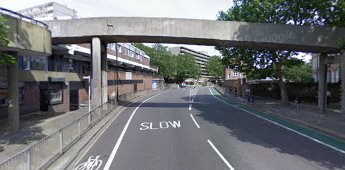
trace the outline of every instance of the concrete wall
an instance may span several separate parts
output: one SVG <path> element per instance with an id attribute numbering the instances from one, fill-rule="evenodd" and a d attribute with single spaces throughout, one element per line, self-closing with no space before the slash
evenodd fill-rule
<path id="1" fill-rule="evenodd" d="M 46 71 L 33 70 L 27 71 L 20 70 L 19 73 L 19 81 L 31 82 L 48 81 L 48 77 L 63 77 L 67 80 L 65 81 L 84 81 L 82 77 L 82 75 L 75 73 L 60 72 Z M 0 67 L 0 80 L 6 80 L 7 78 L 7 71 L 6 67 Z"/>
<path id="2" fill-rule="evenodd" d="M 345 28 L 337 27 L 296 26 L 279 24 L 271 24 L 236 22 L 215 21 L 209 20 L 157 18 L 125 17 L 104 17 L 100 18 L 87 18 L 71 20 L 58 20 L 46 22 L 52 31 L 53 43 L 81 43 L 90 42 L 91 37 L 100 37 L 103 42 L 134 42 L 157 43 L 191 44 L 200 45 L 232 46 L 242 48 L 259 48 L 272 49 L 291 50 L 309 52 L 332 52 L 340 50 L 337 45 L 337 41 L 341 39 L 345 40 Z"/>
<path id="3" fill-rule="evenodd" d="M 17 51 L 21 55 L 29 56 L 32 55 L 47 55 L 52 53 L 51 40 L 51 32 L 47 29 L 35 24 L 24 21 L 20 19 L 4 15 L 5 19 L 7 20 L 6 24 L 9 28 L 8 30 L 8 34 L 10 42 L 8 47 L 1 47 L 0 50 Z"/>

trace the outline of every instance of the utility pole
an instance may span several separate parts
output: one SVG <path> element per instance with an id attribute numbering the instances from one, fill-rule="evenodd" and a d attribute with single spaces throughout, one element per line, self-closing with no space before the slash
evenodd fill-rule
<path id="1" fill-rule="evenodd" d="M 117 79 L 116 77 L 117 82 L 115 83 L 118 83 L 119 79 L 119 75 L 118 71 L 119 67 L 117 66 L 119 65 L 118 58 L 119 53 L 118 52 L 118 43 L 115 43 L 116 47 L 115 50 L 116 48 L 116 66 L 115 67 L 116 71 L 116 75 Z M 118 84 L 116 84 L 116 85 L 116 99 L 117 103 L 119 99 Z"/>

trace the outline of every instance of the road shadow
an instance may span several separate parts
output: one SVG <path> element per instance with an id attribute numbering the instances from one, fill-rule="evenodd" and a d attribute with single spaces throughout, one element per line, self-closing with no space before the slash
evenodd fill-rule
<path id="1" fill-rule="evenodd" d="M 23 128 L 14 132 L 10 133 L 3 134 L 0 138 L 0 162 L 5 160 L 9 158 L 11 156 L 23 150 L 32 144 L 32 143 L 37 142 L 46 137 L 47 135 L 43 132 L 42 128 L 33 126 L 29 127 Z"/>
<path id="2" fill-rule="evenodd" d="M 146 108 L 144 107 L 153 108 L 184 108 L 188 107 L 188 103 L 162 103 L 150 102 L 146 102 L 144 103 L 139 107 Z M 136 107 L 142 102 L 136 102 L 131 105 L 125 107 Z"/>
<path id="3" fill-rule="evenodd" d="M 331 149 L 318 143 L 314 142 L 307 138 L 277 126 L 262 119 L 256 117 L 248 113 L 227 105 L 216 99 L 211 95 L 202 94 L 197 96 L 198 103 L 192 108 L 197 110 L 199 114 L 195 115 L 213 124 L 227 128 L 230 135 L 241 141 L 261 146 L 265 148 L 272 149 L 281 153 L 290 155 L 296 157 L 300 157 L 311 162 L 315 162 L 319 165 L 328 169 L 345 169 L 345 155 L 337 151 Z"/>

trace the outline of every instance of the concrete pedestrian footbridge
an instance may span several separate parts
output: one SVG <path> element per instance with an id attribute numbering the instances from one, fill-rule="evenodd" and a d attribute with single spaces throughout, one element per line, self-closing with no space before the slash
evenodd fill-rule
<path id="1" fill-rule="evenodd" d="M 128 17 L 102 17 L 98 18 L 87 18 L 67 20 L 63 20 L 45 21 L 52 32 L 52 41 L 56 44 L 91 42 L 92 37 L 99 37 L 101 41 L 106 43 L 115 42 L 129 42 L 162 43 L 186 44 L 237 47 L 241 48 L 256 49 L 289 50 L 320 53 L 331 53 L 340 51 L 337 44 L 339 40 L 345 40 L 345 28 L 339 27 L 307 26 L 303 26 L 263 23 L 253 23 L 243 22 L 190 19 L 158 18 Z"/>

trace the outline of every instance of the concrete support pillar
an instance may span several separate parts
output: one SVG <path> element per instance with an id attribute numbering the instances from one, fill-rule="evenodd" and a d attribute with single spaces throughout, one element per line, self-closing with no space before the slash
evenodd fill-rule
<path id="1" fill-rule="evenodd" d="M 344 57 L 345 57 L 344 55 L 341 60 L 340 74 L 341 78 L 341 109 L 342 115 L 345 115 L 345 61 Z"/>
<path id="2" fill-rule="evenodd" d="M 103 44 L 102 42 L 101 47 L 101 66 L 102 82 L 102 104 L 106 103 L 108 100 L 108 86 L 107 81 L 108 83 L 107 72 L 108 68 L 107 61 L 107 44 Z"/>
<path id="3" fill-rule="evenodd" d="M 8 99 L 9 103 L 8 112 L 9 123 L 11 131 L 13 131 L 19 129 L 20 118 L 19 115 L 19 107 L 18 90 L 19 86 L 18 77 L 18 71 L 17 64 L 11 64 L 7 66 L 7 70 L 8 90 Z M 17 54 L 16 53 L 12 53 L 12 56 L 16 58 L 17 58 Z"/>
<path id="4" fill-rule="evenodd" d="M 318 105 L 320 113 L 324 113 L 324 109 L 325 111 L 327 96 L 326 98 L 327 86 L 327 77 L 326 62 L 325 62 L 327 54 L 321 54 L 319 57 L 319 61 L 318 78 L 318 87 L 319 85 L 318 92 Z"/>
<path id="5" fill-rule="evenodd" d="M 91 47 L 91 53 L 92 57 L 91 62 L 92 60 L 91 83 L 91 109 L 92 109 L 101 105 L 102 99 L 102 92 L 101 88 L 102 84 L 101 79 L 102 79 L 101 68 L 101 43 L 100 38 L 96 37 L 94 37 L 92 38 Z"/>

